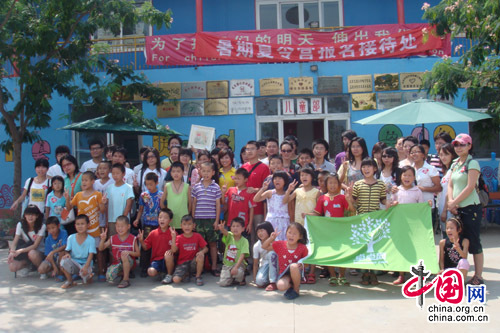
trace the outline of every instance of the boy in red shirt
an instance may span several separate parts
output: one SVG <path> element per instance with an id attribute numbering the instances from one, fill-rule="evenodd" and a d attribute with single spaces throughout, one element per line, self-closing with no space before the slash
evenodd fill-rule
<path id="1" fill-rule="evenodd" d="M 233 180 L 236 186 L 226 190 L 224 185 L 223 188 L 222 199 L 223 197 L 224 210 L 228 212 L 227 221 L 228 221 L 227 226 L 230 226 L 230 222 L 236 217 L 242 218 L 245 222 L 245 230 L 248 236 L 253 229 L 253 219 L 255 203 L 253 201 L 254 194 L 247 193 L 247 183 L 249 174 L 247 170 L 243 168 L 239 168 L 235 173 Z"/>
<path id="2" fill-rule="evenodd" d="M 174 253 L 178 252 L 177 266 L 175 269 L 173 276 L 173 281 L 175 284 L 182 282 L 183 278 L 189 277 L 192 271 L 196 270 L 196 285 L 201 286 L 204 284 L 201 276 L 203 269 L 205 254 L 208 252 L 207 243 L 199 233 L 193 232 L 195 225 L 193 218 L 189 215 L 184 215 L 181 220 L 181 227 L 183 234 L 177 236 L 176 239 L 175 244 L 172 244 L 171 252 Z"/>
<path id="3" fill-rule="evenodd" d="M 163 284 L 168 284 L 172 282 L 172 276 L 174 269 L 174 257 L 171 249 L 173 241 L 175 241 L 177 235 L 174 228 L 168 228 L 174 213 L 168 208 L 164 208 L 159 211 L 158 220 L 159 227 L 151 232 L 144 241 L 143 236 L 143 231 L 140 230 L 137 237 L 141 245 L 143 250 L 152 249 L 151 258 L 151 264 L 147 271 L 148 275 L 152 277 L 156 276 L 160 273 L 168 273 L 162 281 Z"/>

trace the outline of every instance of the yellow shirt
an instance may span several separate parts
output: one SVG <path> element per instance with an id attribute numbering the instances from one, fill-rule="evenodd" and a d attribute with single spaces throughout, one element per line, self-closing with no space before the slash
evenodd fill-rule
<path id="1" fill-rule="evenodd" d="M 225 173 L 221 167 L 220 171 L 219 186 L 222 188 L 225 184 L 227 189 L 235 186 L 234 180 L 232 178 L 235 174 L 236 170 L 233 166 L 229 171 L 226 172 Z"/>

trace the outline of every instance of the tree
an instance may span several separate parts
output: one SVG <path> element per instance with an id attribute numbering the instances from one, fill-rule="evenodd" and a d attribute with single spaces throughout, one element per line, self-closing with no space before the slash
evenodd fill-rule
<path id="1" fill-rule="evenodd" d="M 354 224 L 351 226 L 352 232 L 351 240 L 353 245 L 367 245 L 367 253 L 374 253 L 373 245 L 385 238 L 390 238 L 390 224 L 387 219 L 375 219 L 368 217 L 364 219 L 358 224 Z"/>
<path id="2" fill-rule="evenodd" d="M 159 28 L 163 26 L 170 27 L 171 20 L 171 11 L 159 12 L 149 1 L 139 7 L 131 0 L 10 0 L 4 2 L 0 9 L 0 113 L 3 117 L 0 122 L 4 125 L 9 139 L 0 143 L 0 148 L 5 152 L 13 152 L 14 168 L 14 198 L 20 195 L 22 162 L 21 158 L 22 144 L 27 142 L 31 143 L 39 139 L 36 130 L 49 127 L 51 118 L 52 106 L 50 102 L 52 96 L 57 93 L 73 102 L 74 109 L 80 111 L 89 105 L 117 121 L 145 122 L 150 126 L 155 126 L 144 119 L 140 113 L 127 111 L 126 106 L 109 97 L 138 93 L 150 98 L 153 103 L 158 104 L 167 96 L 160 89 L 153 87 L 143 75 L 134 74 L 130 68 L 123 68 L 109 61 L 101 54 L 95 50 L 92 38 L 99 28 L 118 34 L 122 26 L 132 26 L 141 21 Z M 107 74 L 108 80 L 103 82 L 96 72 L 95 68 Z M 12 66 L 14 73 L 13 78 L 5 71 L 6 66 Z M 15 83 L 15 89 L 9 89 L 5 83 L 12 79 Z"/>
<path id="3" fill-rule="evenodd" d="M 492 131 L 498 132 L 500 124 L 500 95 L 498 91 L 500 84 L 500 2 L 496 0 L 444 0 L 436 6 L 430 7 L 426 2 L 422 8 L 425 12 L 423 17 L 431 24 L 436 26 L 438 34 L 443 35 L 450 33 L 452 37 L 464 36 L 471 41 L 471 47 L 465 51 L 457 62 L 447 57 L 441 62 L 435 64 L 432 71 L 425 75 L 425 86 L 431 95 L 438 95 L 447 98 L 456 96 L 459 88 L 467 88 L 466 95 L 469 99 L 489 100 L 487 111 L 494 119 L 474 123 L 475 128 L 481 135 L 481 141 L 491 137 Z M 464 45 L 457 45 L 454 51 L 459 51 Z"/>

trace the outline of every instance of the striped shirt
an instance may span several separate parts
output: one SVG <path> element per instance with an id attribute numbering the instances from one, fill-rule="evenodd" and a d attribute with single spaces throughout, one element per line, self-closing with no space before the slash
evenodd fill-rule
<path id="1" fill-rule="evenodd" d="M 386 186 L 384 182 L 378 179 L 377 182 L 372 184 L 366 184 L 364 179 L 358 181 L 354 184 L 353 191 L 352 195 L 354 199 L 357 199 L 357 206 L 356 208 L 357 214 L 369 213 L 380 209 L 380 203 L 386 199 Z"/>
<path id="2" fill-rule="evenodd" d="M 203 184 L 203 180 L 197 184 L 193 186 L 191 193 L 191 197 L 196 199 L 195 215 L 194 218 L 199 219 L 216 219 L 216 200 L 221 198 L 221 191 L 219 185 L 212 180 L 211 184 L 207 188 Z"/>

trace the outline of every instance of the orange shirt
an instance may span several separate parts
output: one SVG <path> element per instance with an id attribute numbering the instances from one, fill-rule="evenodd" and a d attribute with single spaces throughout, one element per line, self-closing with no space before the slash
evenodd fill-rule
<path id="1" fill-rule="evenodd" d="M 96 191 L 88 197 L 83 197 L 83 192 L 79 192 L 75 195 L 71 201 L 72 205 L 77 207 L 78 215 L 83 214 L 88 216 L 90 222 L 88 228 L 87 233 L 93 237 L 99 237 L 101 233 L 99 226 L 99 206 L 102 202 L 102 194 L 98 191 Z"/>

